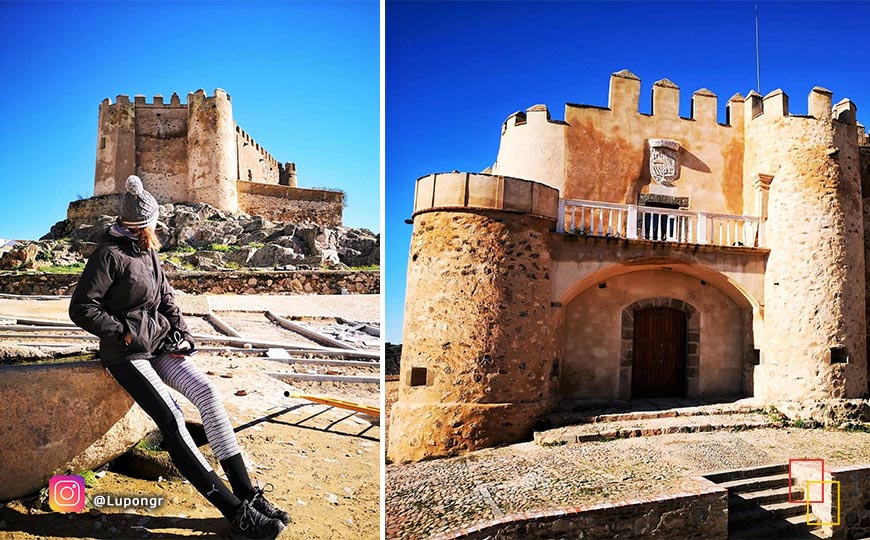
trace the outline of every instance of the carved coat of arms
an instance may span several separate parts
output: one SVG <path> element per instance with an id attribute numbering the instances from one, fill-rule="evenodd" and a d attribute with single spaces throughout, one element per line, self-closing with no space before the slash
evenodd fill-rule
<path id="1" fill-rule="evenodd" d="M 656 183 L 667 187 L 671 187 L 674 181 L 679 178 L 680 171 L 679 154 L 680 144 L 676 141 L 665 139 L 649 139 L 650 156 L 649 160 L 651 177 Z"/>

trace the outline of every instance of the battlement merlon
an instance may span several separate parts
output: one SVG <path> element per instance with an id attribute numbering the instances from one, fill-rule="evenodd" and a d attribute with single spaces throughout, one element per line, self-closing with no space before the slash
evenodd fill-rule
<path id="1" fill-rule="evenodd" d="M 642 115 L 663 118 L 681 119 L 708 124 L 716 124 L 718 120 L 718 96 L 704 87 L 692 93 L 690 118 L 682 118 L 679 114 L 679 86 L 667 79 L 661 79 L 652 85 L 652 108 L 651 115 Z M 587 109 L 604 113 L 609 112 L 618 115 L 639 115 L 640 79 L 627 69 L 611 74 L 608 107 L 570 103 L 566 104 L 566 118 L 568 109 L 573 108 Z M 508 116 L 502 126 L 502 136 L 511 128 L 532 123 L 546 123 L 558 125 L 569 125 L 564 120 L 552 120 L 546 105 L 535 105 L 523 111 L 518 111 Z M 737 92 L 727 101 L 725 121 L 719 126 L 742 128 L 744 123 L 744 97 Z M 757 110 L 761 110 L 760 101 Z"/>
<path id="2" fill-rule="evenodd" d="M 503 123 L 501 132 L 503 136 L 509 128 L 528 124 L 539 125 L 548 124 L 564 126 L 568 124 L 564 121 L 560 120 L 552 120 L 547 105 L 543 104 L 537 104 L 528 108 L 524 111 L 518 111 L 510 115 Z"/>
<path id="3" fill-rule="evenodd" d="M 135 95 L 133 99 L 132 104 L 137 107 L 185 107 L 189 105 L 193 96 L 201 95 L 204 99 L 212 99 L 219 98 L 227 101 L 231 101 L 231 95 L 218 87 L 214 92 L 212 96 L 208 96 L 204 89 L 199 89 L 195 92 L 189 92 L 186 103 L 182 103 L 177 92 L 173 92 L 167 105 L 162 94 L 155 94 L 152 98 L 151 102 L 147 102 L 147 96 L 140 94 Z M 105 98 L 100 104 L 100 108 L 109 107 L 113 107 L 117 105 L 131 105 L 130 95 L 124 94 L 118 94 L 113 104 L 110 98 Z"/>
<path id="4" fill-rule="evenodd" d="M 852 125 L 857 125 L 857 119 L 856 115 L 857 111 L 857 106 L 850 100 L 845 98 L 832 107 L 832 114 L 833 118 L 845 124 Z"/>
<path id="5" fill-rule="evenodd" d="M 852 125 L 857 125 L 856 113 L 857 109 L 856 105 L 849 99 L 844 99 L 832 106 L 832 91 L 818 86 L 812 89 L 808 96 L 807 115 L 793 115 L 789 109 L 789 96 L 781 89 L 774 90 L 763 97 L 753 90 L 748 95 L 745 102 L 745 113 L 752 120 L 763 118 L 767 120 L 786 117 L 801 118 L 806 118 L 829 121 L 833 119 L 843 124 Z"/>
<path id="6" fill-rule="evenodd" d="M 262 157 L 269 162 L 274 168 L 278 169 L 280 163 L 261 145 L 256 141 L 242 128 L 236 123 L 235 128 L 237 134 L 244 142 L 243 144 L 254 146 Z"/>

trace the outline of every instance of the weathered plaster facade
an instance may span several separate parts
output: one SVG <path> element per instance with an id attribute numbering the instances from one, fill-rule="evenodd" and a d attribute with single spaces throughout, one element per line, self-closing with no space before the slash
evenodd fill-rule
<path id="1" fill-rule="evenodd" d="M 784 92 L 731 96 L 721 123 L 717 117 L 717 97 L 705 88 L 691 95 L 691 118 L 679 117 L 679 88 L 666 78 L 653 84 L 652 114 L 639 113 L 640 80 L 625 69 L 611 76 L 609 107 L 566 105 L 565 121 L 554 121 L 542 104 L 510 116 L 502 126 L 501 145 L 490 174 L 446 173 L 418 179 L 406 305 L 401 387 L 393 415 L 388 453 L 392 460 L 413 460 L 474 449 L 527 436 L 534 421 L 559 399 L 631 399 L 643 395 L 714 397 L 753 395 L 771 401 L 861 397 L 868 392 L 866 269 L 869 194 L 861 190 L 870 183 L 870 143 L 848 99 L 833 106 L 830 91 L 815 87 L 809 94 L 807 115 L 792 115 Z M 519 384 L 526 369 L 537 387 Z"/>
<path id="2" fill-rule="evenodd" d="M 128 95 L 118 95 L 114 104 L 107 98 L 100 104 L 99 113 L 94 195 L 98 199 L 102 197 L 111 205 L 117 204 L 110 196 L 123 193 L 126 177 L 135 173 L 160 203 L 181 202 L 204 202 L 222 210 L 267 216 L 269 219 L 285 221 L 312 221 L 327 226 L 341 225 L 343 198 L 341 192 L 298 188 L 295 163 L 280 163 L 234 121 L 230 95 L 217 88 L 212 96 L 207 96 L 204 90 L 188 93 L 186 104 L 174 93 L 167 104 L 159 94 L 149 104 L 141 94 L 131 102 Z"/>

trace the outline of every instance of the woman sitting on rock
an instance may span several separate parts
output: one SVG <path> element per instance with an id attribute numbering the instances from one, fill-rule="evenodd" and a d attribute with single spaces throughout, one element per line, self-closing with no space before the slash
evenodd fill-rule
<path id="1" fill-rule="evenodd" d="M 233 430 L 224 407 L 213 386 L 190 358 L 194 342 L 180 310 L 175 303 L 173 290 L 163 273 L 157 254 L 161 246 L 155 232 L 159 206 L 137 176 L 129 176 L 121 204 L 121 215 L 89 259 L 71 299 L 69 314 L 75 324 L 100 338 L 100 362 L 155 422 L 163 435 L 164 444 L 177 468 L 191 484 L 231 522 L 233 533 L 248 538 L 275 539 L 290 520 L 289 515 L 267 501 L 262 490 L 252 486 Z M 193 403 L 200 412 L 208 440 L 231 484 L 232 492 L 220 479 L 194 443 L 186 427 L 181 409 L 171 396 L 166 385 L 178 391 Z"/>

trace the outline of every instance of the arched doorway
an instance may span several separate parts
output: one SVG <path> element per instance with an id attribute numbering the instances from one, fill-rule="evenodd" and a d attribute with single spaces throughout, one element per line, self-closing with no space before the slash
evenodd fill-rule
<path id="1" fill-rule="evenodd" d="M 647 307 L 634 312 L 632 380 L 631 398 L 685 397 L 686 390 L 687 317 L 686 312 L 667 307 Z"/>
<path id="2" fill-rule="evenodd" d="M 696 397 L 699 393 L 700 316 L 696 308 L 684 301 L 673 298 L 647 298 L 635 302 L 625 307 L 622 313 L 622 346 L 620 366 L 620 393 L 621 398 Z"/>

